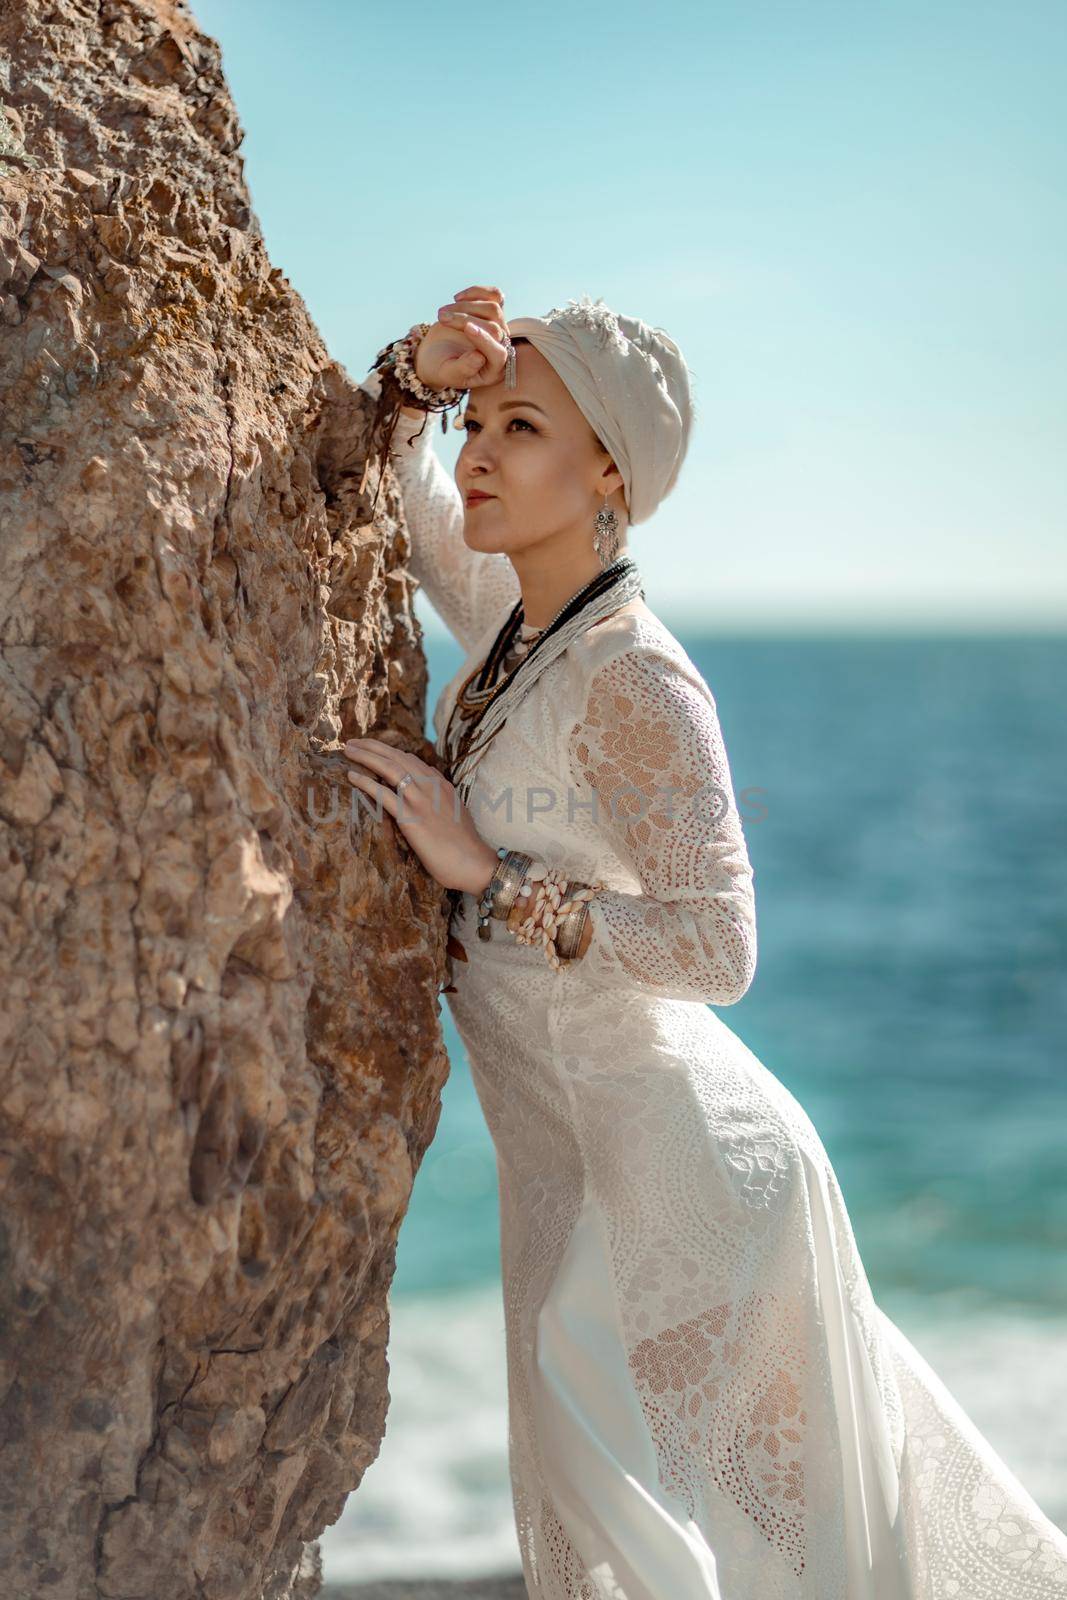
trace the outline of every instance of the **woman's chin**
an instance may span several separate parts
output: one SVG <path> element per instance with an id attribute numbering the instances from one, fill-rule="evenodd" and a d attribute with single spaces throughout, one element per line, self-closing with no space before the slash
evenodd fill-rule
<path id="1" fill-rule="evenodd" d="M 499 553 L 501 549 L 501 529 L 495 516 L 481 508 L 470 508 L 464 507 L 463 541 L 469 548 L 486 553 Z"/>

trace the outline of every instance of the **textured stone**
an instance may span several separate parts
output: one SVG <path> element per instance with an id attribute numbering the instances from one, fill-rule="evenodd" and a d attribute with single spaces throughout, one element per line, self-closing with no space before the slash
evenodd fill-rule
<path id="1" fill-rule="evenodd" d="M 436 1019 L 444 962 L 444 898 L 387 816 L 376 824 L 347 784 L 338 742 L 369 730 L 433 757 L 422 738 L 425 682 L 395 485 L 387 485 L 375 523 L 358 488 L 367 402 L 325 351 L 298 295 L 270 264 L 242 177 L 238 128 L 217 51 L 177 0 L 19 0 L 0 11 L 0 539 L 0 1113 L 0 1506 L 0 1562 L 9 1599 L 263 1600 L 315 1593 L 321 1578 L 315 1544 L 378 1451 L 387 1405 L 387 1292 L 414 1174 L 436 1127 L 447 1064 Z"/>

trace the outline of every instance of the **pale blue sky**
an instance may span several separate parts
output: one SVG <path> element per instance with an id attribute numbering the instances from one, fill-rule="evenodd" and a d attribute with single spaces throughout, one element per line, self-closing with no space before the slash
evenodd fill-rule
<path id="1" fill-rule="evenodd" d="M 733 3 L 469 5 L 200 0 L 196 17 L 218 39 L 244 128 L 246 170 L 272 258 L 304 297 L 332 352 L 359 379 L 380 347 L 473 281 L 499 284 L 510 316 L 537 314 L 583 291 L 669 330 L 691 365 L 698 415 L 679 487 L 631 538 L 650 604 L 672 624 L 725 632 L 883 627 L 1067 627 L 1067 233 L 1065 204 L 1067 8 L 1063 1 L 737 0 Z M 460 435 L 436 433 L 442 459 L 453 466 Z"/>

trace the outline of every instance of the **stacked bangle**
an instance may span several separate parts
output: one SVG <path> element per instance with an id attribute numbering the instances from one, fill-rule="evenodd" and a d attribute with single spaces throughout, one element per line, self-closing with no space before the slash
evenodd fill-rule
<path id="1" fill-rule="evenodd" d="M 514 932 L 519 943 L 540 944 L 550 965 L 558 972 L 562 963 L 576 958 L 588 913 L 588 904 L 604 884 L 591 884 L 567 879 L 559 869 L 551 868 L 528 854 L 499 847 L 497 853 L 499 863 L 478 902 L 478 937 L 483 940 L 491 939 L 490 919 L 506 921 L 517 899 L 534 894 L 526 914 Z"/>
<path id="2" fill-rule="evenodd" d="M 515 900 L 532 892 L 534 882 L 543 877 L 546 870 L 543 864 L 536 863 L 531 855 L 501 847 L 497 851 L 499 863 L 479 901 L 478 909 L 479 913 L 478 936 L 484 941 L 491 939 L 490 917 L 506 921 Z"/>

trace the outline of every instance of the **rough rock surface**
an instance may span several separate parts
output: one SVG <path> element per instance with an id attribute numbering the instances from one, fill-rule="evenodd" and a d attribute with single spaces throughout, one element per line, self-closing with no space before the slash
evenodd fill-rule
<path id="1" fill-rule="evenodd" d="M 0 1008 L 0 1567 L 7 1600 L 271 1600 L 318 1590 L 317 1534 L 335 1518 L 380 1446 L 387 1403 L 387 1291 L 414 1174 L 437 1123 L 447 1063 L 437 1023 L 444 958 L 443 898 L 387 815 L 376 823 L 347 784 L 337 744 L 352 733 L 384 732 L 421 753 L 425 680 L 394 484 L 368 523 L 374 474 L 358 496 L 365 401 L 326 353 L 300 299 L 268 259 L 243 181 L 238 128 L 215 46 L 175 0 L 14 0 L 0 11 L 0 940 L 4 956 Z"/>

